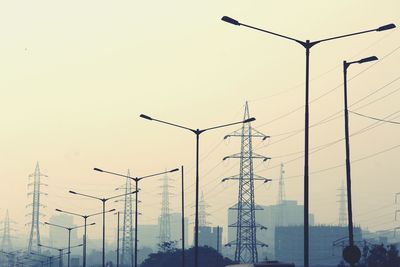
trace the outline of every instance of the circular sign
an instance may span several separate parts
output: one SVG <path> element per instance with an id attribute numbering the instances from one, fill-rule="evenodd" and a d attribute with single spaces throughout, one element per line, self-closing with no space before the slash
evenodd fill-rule
<path id="1" fill-rule="evenodd" d="M 357 246 L 353 245 L 352 246 L 350 245 L 345 248 L 342 253 L 343 258 L 347 263 L 352 264 L 356 263 L 360 260 L 361 256 L 361 252 L 359 248 Z"/>

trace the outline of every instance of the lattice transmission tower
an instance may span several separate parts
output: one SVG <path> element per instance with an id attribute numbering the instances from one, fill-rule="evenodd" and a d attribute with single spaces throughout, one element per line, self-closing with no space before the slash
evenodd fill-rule
<path id="1" fill-rule="evenodd" d="M 32 203 L 26 206 L 28 207 L 32 206 L 32 212 L 26 216 L 31 216 L 31 229 L 28 244 L 28 253 L 33 252 L 40 253 L 41 249 L 38 245 L 40 242 L 40 217 L 44 215 L 40 212 L 40 208 L 45 206 L 41 204 L 41 195 L 48 195 L 45 193 L 41 192 L 41 186 L 47 186 L 47 184 L 41 183 L 41 176 L 48 177 L 40 172 L 39 163 L 37 163 L 33 174 L 29 175 L 30 178 L 33 177 L 33 181 L 27 185 L 30 187 L 33 187 L 33 191 L 29 192 L 28 196 L 32 195 Z"/>
<path id="2" fill-rule="evenodd" d="M 132 183 L 132 179 L 128 178 L 127 177 L 124 189 L 125 189 L 124 205 L 123 222 L 122 236 L 121 257 L 121 265 L 133 265 L 134 261 L 134 257 L 133 248 L 134 250 L 133 241 L 133 215 L 132 217 L 133 211 L 133 195 L 129 193 L 135 190 Z M 130 177 L 130 170 L 127 171 L 127 176 Z"/>
<path id="3" fill-rule="evenodd" d="M 263 141 L 270 137 L 251 127 L 251 123 L 243 123 L 242 128 L 226 136 L 225 139 L 229 137 L 241 137 L 241 152 L 224 158 L 224 160 L 230 158 L 235 158 L 240 159 L 240 174 L 235 176 L 224 178 L 223 181 L 228 180 L 238 180 L 239 184 L 238 203 L 229 209 L 237 210 L 237 222 L 228 226 L 236 228 L 236 240 L 231 241 L 227 245 L 235 245 L 235 261 L 242 263 L 253 263 L 258 262 L 258 257 L 257 246 L 267 246 L 267 245 L 257 240 L 256 236 L 257 228 L 266 229 L 256 222 L 256 210 L 261 210 L 262 208 L 255 205 L 254 182 L 258 180 L 265 182 L 270 180 L 254 174 L 253 167 L 253 159 L 259 159 L 265 161 L 271 158 L 254 153 L 252 147 L 252 142 L 253 138 L 259 138 Z M 248 103 L 245 102 L 244 120 L 250 118 Z"/>
<path id="4" fill-rule="evenodd" d="M 199 202 L 199 227 L 209 226 L 209 222 L 207 220 L 207 216 L 209 215 L 206 211 L 206 210 L 209 206 L 205 201 L 203 192 L 201 192 L 201 196 Z"/>
<path id="5" fill-rule="evenodd" d="M 162 249 L 163 247 L 162 245 L 167 243 L 171 241 L 171 234 L 170 213 L 169 198 L 171 195 L 170 190 L 168 189 L 172 187 L 169 185 L 170 178 L 166 175 L 162 178 L 163 185 L 161 186 L 162 190 L 161 214 L 159 218 L 159 243 Z"/>
<path id="6" fill-rule="evenodd" d="M 284 224 L 284 208 L 286 196 L 285 194 L 285 190 L 284 173 L 285 175 L 284 165 L 282 162 L 280 165 L 280 170 L 279 185 L 277 203 L 277 216 L 275 221 L 275 225 L 278 226 L 283 226 Z"/>
<path id="7" fill-rule="evenodd" d="M 8 211 L 7 209 L 6 214 L 3 223 L 3 228 L 1 229 L 3 233 L 2 232 L 1 250 L 5 252 L 9 252 L 12 251 L 13 248 L 11 240 L 11 225 L 10 227 L 11 222 Z"/>
<path id="8" fill-rule="evenodd" d="M 344 184 L 343 180 L 341 186 L 338 190 L 339 192 L 337 196 L 339 197 L 339 201 L 338 199 L 339 205 L 339 226 L 346 226 L 347 224 L 347 213 L 346 209 L 347 205 L 347 198 L 346 189 L 344 185 Z"/>

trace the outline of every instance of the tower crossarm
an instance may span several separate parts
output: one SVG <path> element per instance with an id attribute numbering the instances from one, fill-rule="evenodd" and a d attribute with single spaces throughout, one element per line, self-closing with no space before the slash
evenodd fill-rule
<path id="1" fill-rule="evenodd" d="M 269 136 L 264 134 L 253 128 L 252 127 L 252 132 L 251 137 L 254 138 L 261 138 L 262 140 L 263 141 L 271 137 Z M 239 129 L 235 131 L 230 134 L 224 136 L 224 139 L 228 139 L 230 137 L 242 137 L 243 133 L 242 132 L 242 128 Z"/>
<path id="2" fill-rule="evenodd" d="M 250 157 L 246 157 L 246 158 L 257 159 L 262 159 L 264 162 L 272 158 L 268 157 L 267 157 L 253 152 L 251 156 Z M 243 157 L 244 156 L 240 153 L 237 153 L 233 154 L 229 156 L 224 157 L 223 160 L 226 160 L 232 158 L 238 159 L 242 159 Z"/>
<path id="3" fill-rule="evenodd" d="M 224 182 L 230 180 L 250 180 L 245 178 L 240 178 L 240 175 L 236 175 L 234 176 L 226 177 L 221 180 L 221 182 Z M 258 181 L 263 181 L 265 183 L 273 180 L 268 178 L 267 178 L 254 174 L 253 175 L 253 179 L 251 180 Z"/>

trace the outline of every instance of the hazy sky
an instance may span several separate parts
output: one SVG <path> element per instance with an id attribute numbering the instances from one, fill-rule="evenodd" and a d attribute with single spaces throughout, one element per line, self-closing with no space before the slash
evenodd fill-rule
<path id="1" fill-rule="evenodd" d="M 45 220 L 55 213 L 55 207 L 80 213 L 96 212 L 101 209 L 100 202 L 78 198 L 67 193 L 70 189 L 103 197 L 118 194 L 114 189 L 124 183 L 124 179 L 94 172 L 93 166 L 124 173 L 129 169 L 133 175 L 142 176 L 185 164 L 187 191 L 187 212 L 193 222 L 195 140 L 193 135 L 182 130 L 139 119 L 141 113 L 196 128 L 205 128 L 242 119 L 244 102 L 249 101 L 251 115 L 258 119 L 253 125 L 260 131 L 271 137 L 266 146 L 255 140 L 255 152 L 272 157 L 268 164 L 255 163 L 257 174 L 274 179 L 279 177 L 279 163 L 286 162 L 286 198 L 303 202 L 303 115 L 305 64 L 304 49 L 296 43 L 241 27 L 235 27 L 219 20 L 224 15 L 229 15 L 245 23 L 302 39 L 314 40 L 361 30 L 372 29 L 391 22 L 400 26 L 400 4 L 398 0 L 376 1 L 220 1 L 1 1 L 0 6 L 0 68 L 1 158 L 0 217 L 9 209 L 19 235 L 28 231 L 26 213 L 31 212 L 25 206 L 32 201 L 27 196 L 28 175 L 33 172 L 37 160 L 43 172 L 50 177 L 44 179 L 48 196 L 43 198 Z M 310 208 L 319 223 L 329 224 L 338 222 L 337 190 L 345 176 L 344 166 L 318 172 L 344 163 L 344 142 L 325 146 L 343 137 L 343 117 L 342 60 L 354 60 L 373 55 L 382 59 L 378 62 L 362 65 L 352 65 L 349 69 L 349 77 L 360 74 L 349 82 L 349 102 L 353 111 L 376 117 L 400 121 L 400 83 L 399 78 L 400 32 L 396 30 L 374 33 L 317 45 L 311 51 L 311 91 L 310 124 L 319 123 L 310 130 L 310 148 L 324 148 L 310 156 Z M 351 158 L 356 160 L 393 148 L 389 151 L 354 163 L 352 168 L 355 223 L 373 230 L 394 228 L 394 194 L 400 191 L 399 139 L 400 127 L 395 124 L 377 124 L 371 120 L 350 114 L 350 132 L 354 133 L 371 125 L 376 126 L 351 137 Z M 239 173 L 239 161 L 221 162 L 224 156 L 240 151 L 240 139 L 223 141 L 223 136 L 237 129 L 232 127 L 207 133 L 201 138 L 201 188 L 209 205 L 210 221 L 214 224 L 226 225 L 228 207 L 237 201 L 237 183 L 220 183 L 221 178 Z M 141 223 L 156 223 L 161 208 L 160 181 L 156 178 L 142 182 Z M 265 185 L 257 185 L 256 200 L 258 204 L 274 204 L 277 196 L 277 181 Z M 170 206 L 174 212 L 180 209 L 179 174 L 176 174 Z M 90 231 L 92 236 L 100 237 L 100 223 Z M 333 115 L 334 120 L 320 124 L 321 120 Z M 116 219 L 110 215 L 108 226 L 114 226 Z M 110 203 L 109 208 L 121 208 L 117 203 Z"/>

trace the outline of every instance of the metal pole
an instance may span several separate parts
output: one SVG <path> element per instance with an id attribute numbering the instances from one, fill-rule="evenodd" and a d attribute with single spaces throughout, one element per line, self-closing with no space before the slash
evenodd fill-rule
<path id="1" fill-rule="evenodd" d="M 63 250 L 61 250 L 63 249 L 59 250 L 60 258 L 59 263 L 59 267 L 63 267 Z"/>
<path id="2" fill-rule="evenodd" d="M 118 218 L 117 223 L 117 267 L 119 267 L 119 239 L 120 223 L 120 213 L 118 210 L 117 214 Z"/>
<path id="3" fill-rule="evenodd" d="M 70 256 L 71 252 L 70 248 L 71 238 L 71 230 L 73 229 L 69 228 L 68 229 L 68 265 L 67 263 L 68 267 L 70 267 Z"/>
<path id="4" fill-rule="evenodd" d="M 201 132 L 200 132 L 198 128 L 195 133 L 196 133 L 196 187 L 195 214 L 195 265 L 193 266 L 198 267 L 198 221 L 199 193 L 199 137 Z"/>
<path id="5" fill-rule="evenodd" d="M 85 216 L 84 219 L 84 238 L 83 255 L 83 267 L 86 267 L 86 254 L 87 238 L 87 216 Z"/>
<path id="6" fill-rule="evenodd" d="M 102 231 L 103 236 L 102 247 L 103 245 L 102 252 L 102 266 L 105 267 L 105 205 L 106 199 L 102 199 L 103 205 L 103 227 Z"/>
<path id="7" fill-rule="evenodd" d="M 182 267 L 186 266 L 185 265 L 185 233 L 184 216 L 184 166 L 181 166 L 181 173 L 182 193 L 182 201 L 181 199 L 182 209 L 181 213 L 182 217 L 181 216 L 182 221 L 181 223 L 182 225 L 182 263 Z"/>
<path id="8" fill-rule="evenodd" d="M 138 184 L 138 180 L 136 177 L 135 182 L 136 191 L 135 204 L 135 267 L 137 267 L 137 250 L 138 236 L 137 238 L 138 230 L 138 197 L 139 193 Z"/>
<path id="9" fill-rule="evenodd" d="M 306 39 L 306 46 L 305 44 L 306 52 L 306 77 L 305 100 L 305 133 L 304 166 L 304 267 L 309 267 L 309 168 L 308 164 L 309 146 L 309 67 L 310 45 L 310 41 Z"/>
<path id="10" fill-rule="evenodd" d="M 353 226 L 352 213 L 352 206 L 351 183 L 351 177 L 350 160 L 350 156 L 349 133 L 349 123 L 348 114 L 347 91 L 347 67 L 349 66 L 346 61 L 343 62 L 344 80 L 344 106 L 345 128 L 345 134 L 346 156 L 346 170 L 347 192 L 348 215 L 349 246 L 354 246 Z M 354 263 L 349 266 L 354 267 Z"/>

